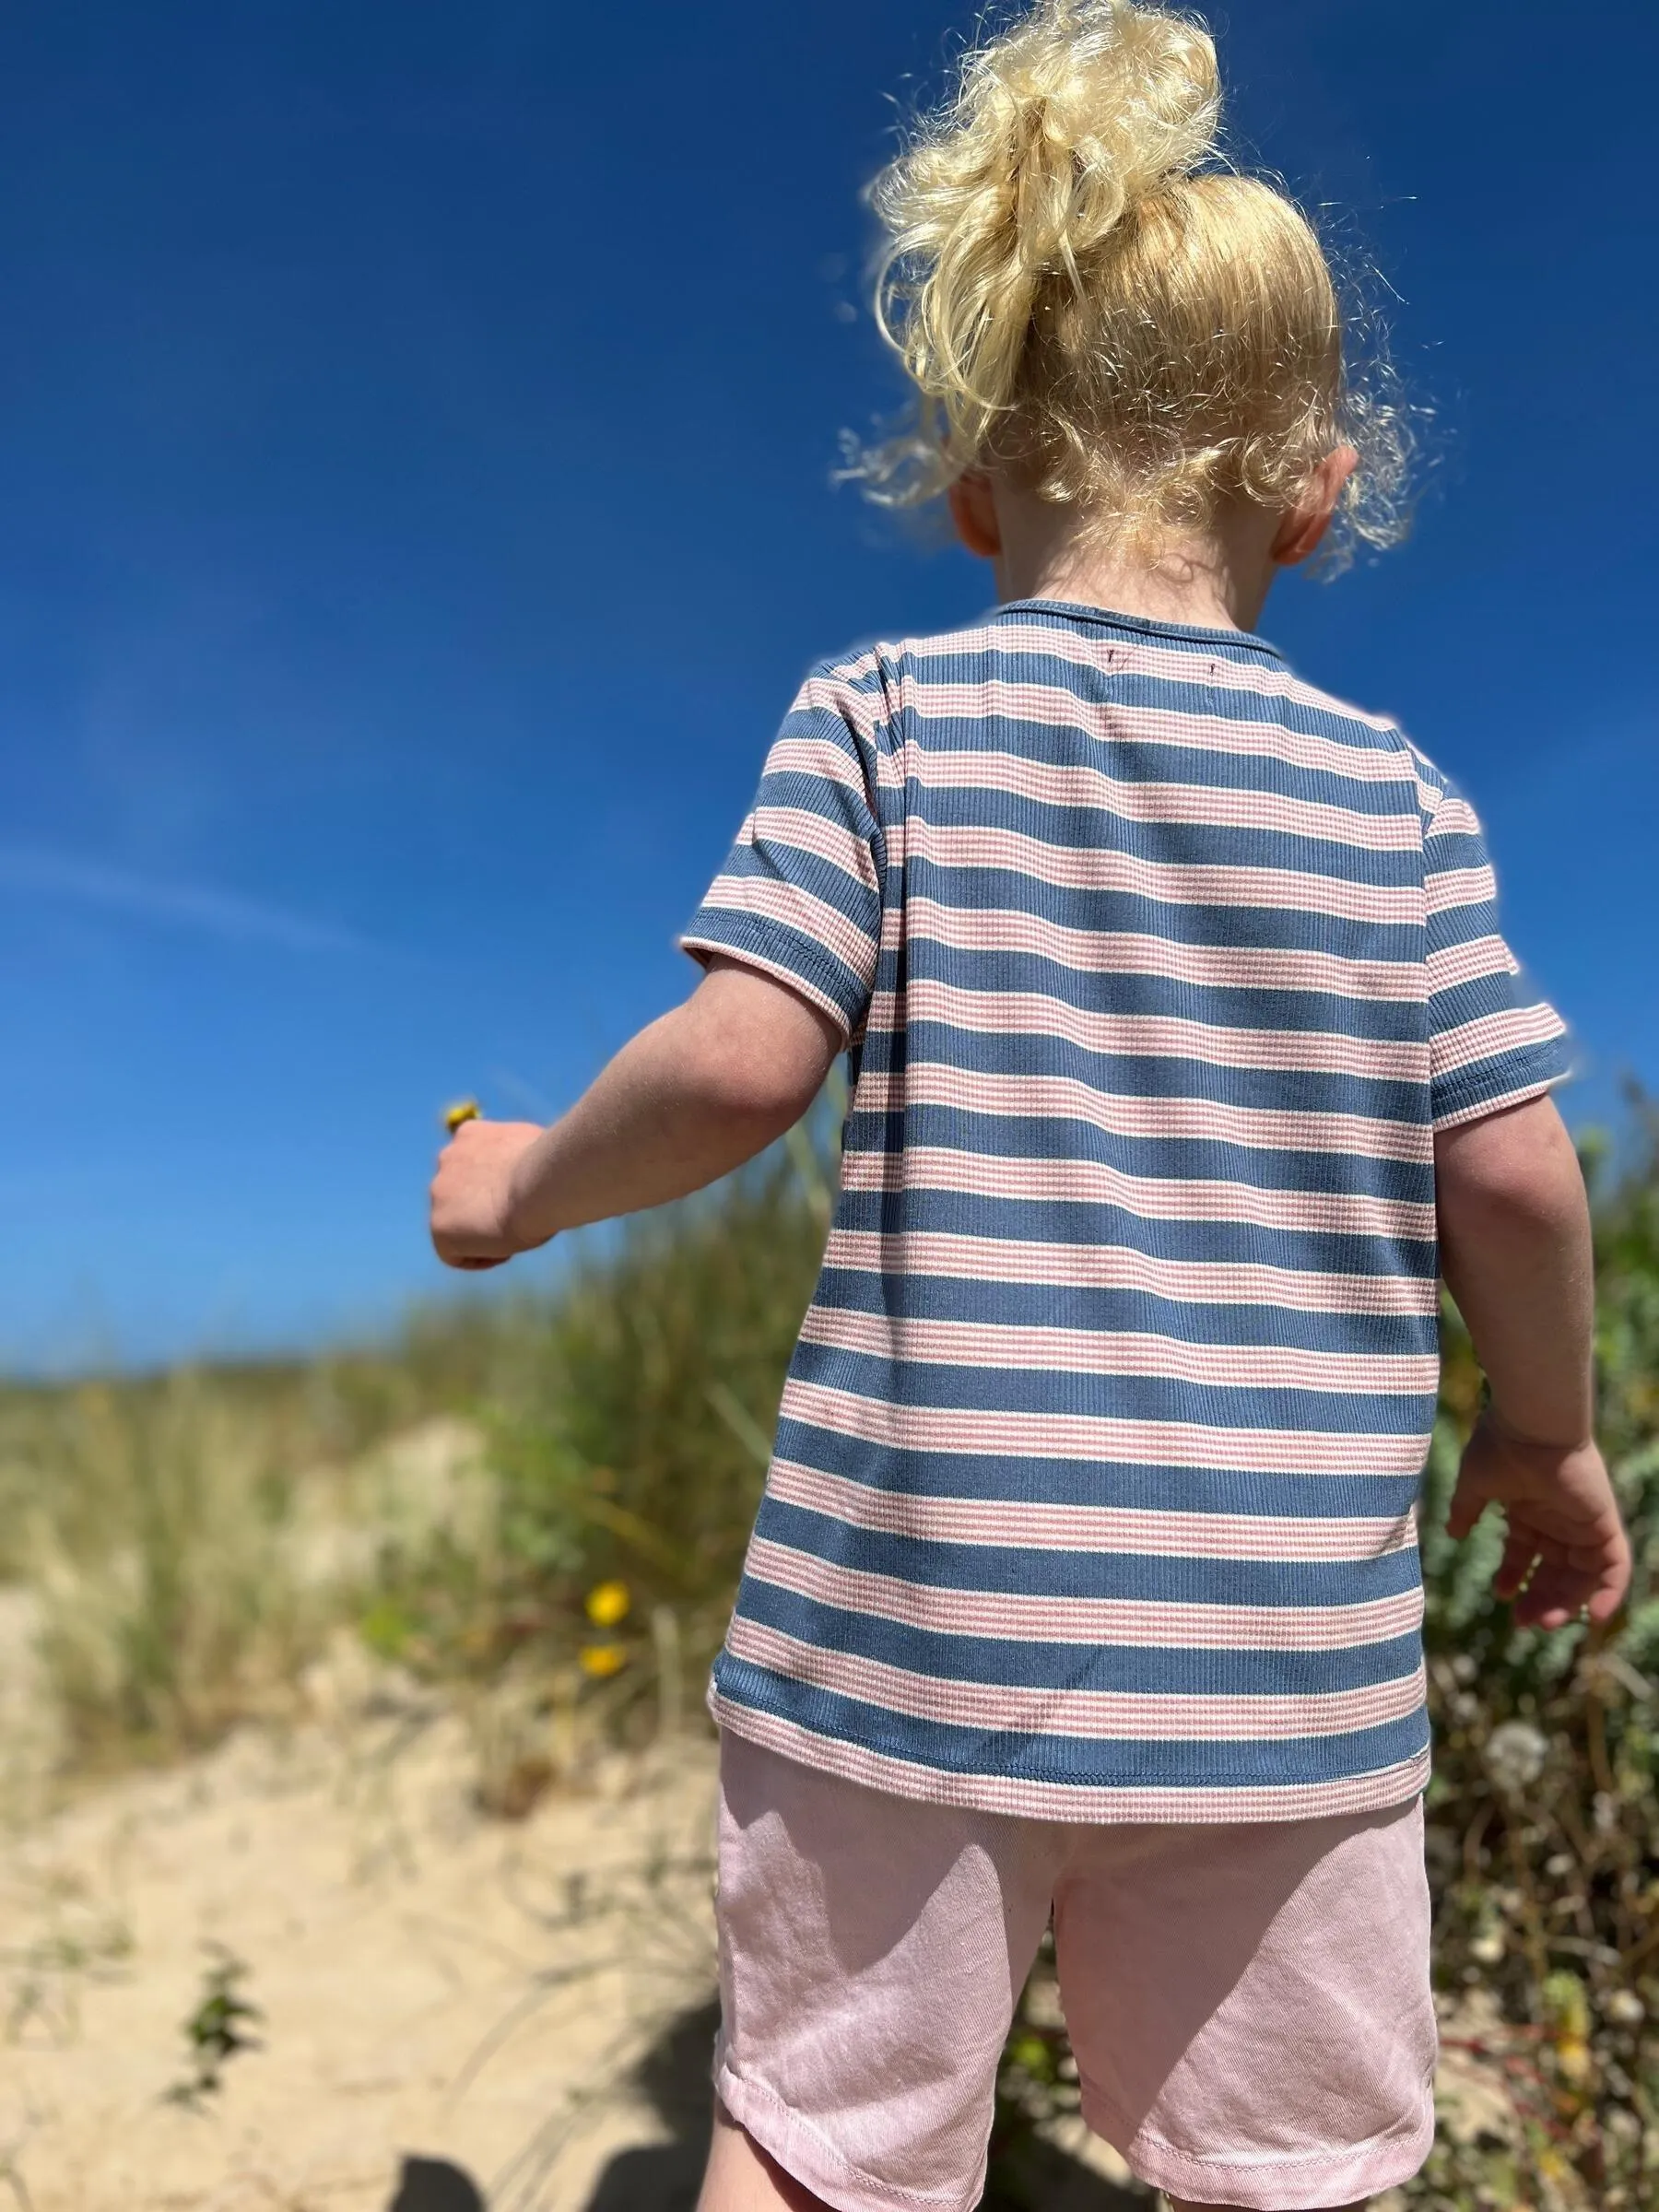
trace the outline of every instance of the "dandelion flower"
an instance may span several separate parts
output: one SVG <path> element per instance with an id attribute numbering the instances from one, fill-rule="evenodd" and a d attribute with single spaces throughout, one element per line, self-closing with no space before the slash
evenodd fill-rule
<path id="1" fill-rule="evenodd" d="M 613 1580 L 600 1583 L 588 1593 L 585 1602 L 585 1610 L 588 1618 L 594 1626 L 604 1629 L 613 1628 L 625 1618 L 630 1608 L 630 1595 L 626 1583 Z"/>
<path id="2" fill-rule="evenodd" d="M 626 1664 L 626 1653 L 619 1646 L 612 1644 L 591 1644 L 582 1646 L 578 1654 L 579 1665 L 583 1672 L 594 1678 L 602 1679 L 614 1675 Z"/>

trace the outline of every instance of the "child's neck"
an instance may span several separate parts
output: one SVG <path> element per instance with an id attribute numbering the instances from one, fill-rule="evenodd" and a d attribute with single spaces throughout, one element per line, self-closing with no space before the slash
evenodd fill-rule
<path id="1" fill-rule="evenodd" d="M 994 565 L 1001 599 L 1051 598 L 1203 627 L 1252 629 L 1259 619 L 1276 571 L 1269 548 L 1275 522 L 1259 509 L 1220 514 L 1208 531 L 1168 543 L 1155 558 L 1132 556 L 1090 539 L 1065 512 L 1030 496 L 999 492 L 996 510 L 1003 547 Z"/>

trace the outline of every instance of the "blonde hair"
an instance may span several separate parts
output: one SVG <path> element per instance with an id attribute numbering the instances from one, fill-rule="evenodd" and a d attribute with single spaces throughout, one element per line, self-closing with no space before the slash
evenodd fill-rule
<path id="1" fill-rule="evenodd" d="M 1344 498 L 1347 533 L 1382 545 L 1403 535 L 1400 498 L 1406 443 L 1404 418 L 1344 371 L 1344 318 L 1327 259 L 1306 218 L 1271 183 L 1230 171 L 1218 159 L 1220 87 L 1213 41 L 1197 20 L 1131 0 L 1043 0 L 964 60 L 954 93 L 876 180 L 870 197 L 888 236 L 877 280 L 877 318 L 914 385 L 915 417 L 902 434 L 849 457 L 870 496 L 897 506 L 927 500 L 975 466 L 1009 467 L 1052 501 L 1076 503 L 1093 525 L 1142 537 L 1203 525 L 1227 498 L 1289 506 L 1320 460 L 1345 440 L 1359 448 L 1362 464 Z"/>

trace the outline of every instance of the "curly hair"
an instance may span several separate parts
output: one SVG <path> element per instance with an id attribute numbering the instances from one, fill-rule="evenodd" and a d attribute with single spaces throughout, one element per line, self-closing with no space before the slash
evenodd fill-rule
<path id="1" fill-rule="evenodd" d="M 870 197 L 888 235 L 877 278 L 877 319 L 914 386 L 913 416 L 898 436 L 852 453 L 850 473 L 884 504 L 919 504 L 974 467 L 1003 467 L 1110 533 L 1154 536 L 1203 525 L 1224 499 L 1290 505 L 1318 462 L 1344 441 L 1361 453 L 1338 520 L 1347 537 L 1389 545 L 1405 533 L 1401 498 L 1409 438 L 1404 411 L 1388 402 L 1386 364 L 1373 362 L 1369 383 L 1344 357 L 1344 316 L 1328 259 L 1307 218 L 1275 184 L 1231 170 L 1219 156 L 1220 85 L 1213 40 L 1195 18 L 1127 0 L 1045 0 L 966 56 L 953 92 L 875 181 Z"/>

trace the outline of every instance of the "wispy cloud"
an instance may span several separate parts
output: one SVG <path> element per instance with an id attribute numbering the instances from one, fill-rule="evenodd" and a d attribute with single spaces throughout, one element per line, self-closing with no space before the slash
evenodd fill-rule
<path id="1" fill-rule="evenodd" d="M 0 847 L 0 893 L 88 905 L 127 913 L 143 920 L 191 929 L 228 941 L 271 944 L 300 952 L 367 952 L 375 948 L 356 934 L 289 911 L 202 886 L 142 877 L 50 850 Z"/>

